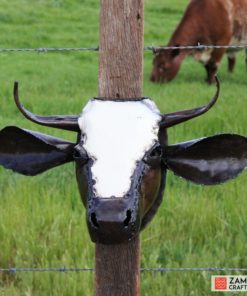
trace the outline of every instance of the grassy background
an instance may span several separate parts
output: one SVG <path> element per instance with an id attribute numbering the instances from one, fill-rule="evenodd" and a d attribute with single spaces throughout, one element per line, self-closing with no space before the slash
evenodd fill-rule
<path id="1" fill-rule="evenodd" d="M 75 180 L 73 163 L 52 170 L 33 178 L 24 177 L 0 168 L 0 267 L 94 267 L 94 245 L 90 242 L 85 222 L 85 212 L 80 200 Z M 209 266 L 232 267 L 246 267 L 247 220 L 246 173 L 224 185 L 212 187 L 204 187 L 191 184 L 169 173 L 167 183 L 164 201 L 155 219 L 142 234 L 142 267 L 205 267 Z M 81 53 L 18 53 L 0 53 L 0 128 L 9 125 L 16 125 L 75 141 L 75 134 L 38 126 L 24 119 L 13 103 L 12 94 L 13 80 L 20 80 L 20 96 L 26 107 L 34 112 L 42 114 L 78 114 L 89 98 L 97 95 L 97 82 L 98 58 L 95 52 Z M 99 3 L 95 0 L 1 0 L 0 8 L 0 47 L 77 47 L 98 45 L 98 23 Z M 209 113 L 197 119 L 170 129 L 169 134 L 170 143 L 174 143 L 223 132 L 238 133 L 246 135 L 247 118 L 246 114 L 247 98 L 247 80 L 243 53 L 239 53 L 235 72 L 232 76 L 226 72 L 226 58 L 222 62 L 219 74 L 222 84 L 222 90 L 219 102 Z M 149 82 L 153 55 L 147 51 L 144 55 L 144 95 L 152 97 L 163 113 L 202 105 L 212 97 L 216 87 L 209 87 L 204 82 L 205 72 L 202 66 L 189 58 L 185 61 L 179 74 L 173 82 L 167 85 L 155 85 Z M 45 295 L 92 295 L 93 273 L 19 273 L 15 275 L 0 274 L 0 295 L 16 296 Z M 142 273 L 142 295 L 210 295 L 210 273 L 204 272 L 181 273 L 177 272 L 169 272 L 165 274 Z M 145 44 L 165 44 L 182 15 L 188 0 L 145 0 Z"/>

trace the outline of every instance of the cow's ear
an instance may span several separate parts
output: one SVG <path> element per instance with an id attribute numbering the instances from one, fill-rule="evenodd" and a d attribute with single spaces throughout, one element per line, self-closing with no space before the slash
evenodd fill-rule
<path id="1" fill-rule="evenodd" d="M 56 166 L 69 162 L 73 160 L 73 148 L 76 145 L 70 142 L 43 134 L 36 132 L 18 128 L 19 127 L 9 126 L 0 131 L 0 165 L 2 165 L 6 168 L 25 175 L 36 175 Z"/>
<path id="2" fill-rule="evenodd" d="M 230 134 L 223 134 L 183 143 L 166 147 L 164 162 L 168 169 L 172 170 L 175 174 L 198 184 L 211 185 L 222 183 L 237 176 L 242 171 L 247 167 L 247 138 L 238 135 Z"/>

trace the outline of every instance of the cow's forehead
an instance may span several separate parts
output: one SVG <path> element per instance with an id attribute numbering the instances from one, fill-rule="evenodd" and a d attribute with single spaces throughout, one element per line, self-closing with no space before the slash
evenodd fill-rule
<path id="1" fill-rule="evenodd" d="M 106 198 L 113 197 L 122 197 L 127 193 L 130 188 L 132 176 L 136 167 L 136 163 L 142 159 L 144 155 L 158 140 L 159 123 L 161 119 L 160 113 L 153 101 L 147 98 L 137 101 L 106 101 L 94 99 L 88 102 L 83 111 L 79 119 L 79 124 L 83 137 L 84 147 L 89 155 L 94 161 L 92 168 L 92 176 L 95 181 L 94 189 L 96 196 Z"/>

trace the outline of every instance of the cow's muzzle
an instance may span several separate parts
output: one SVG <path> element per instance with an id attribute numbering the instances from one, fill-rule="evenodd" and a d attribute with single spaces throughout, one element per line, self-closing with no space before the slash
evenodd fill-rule
<path id="1" fill-rule="evenodd" d="M 88 202 L 87 209 L 87 222 L 89 230 L 90 235 L 93 242 L 97 243 L 108 244 L 117 244 L 126 241 L 130 240 L 136 235 L 137 235 L 140 229 L 140 223 L 139 206 L 134 202 L 138 199 L 128 198 L 100 198 L 94 197 Z"/>

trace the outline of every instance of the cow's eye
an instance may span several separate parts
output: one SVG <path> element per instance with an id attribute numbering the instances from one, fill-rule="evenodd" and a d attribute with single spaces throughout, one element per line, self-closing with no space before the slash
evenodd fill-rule
<path id="1" fill-rule="evenodd" d="M 73 156 L 76 161 L 79 161 L 84 163 L 87 162 L 88 158 L 88 155 L 86 151 L 82 146 L 82 145 L 79 144 L 74 147 L 74 151 Z"/>
<path id="2" fill-rule="evenodd" d="M 149 165 L 154 168 L 159 167 L 161 163 L 162 154 L 162 150 L 161 146 L 158 145 L 155 147 L 144 157 L 144 161 Z"/>

